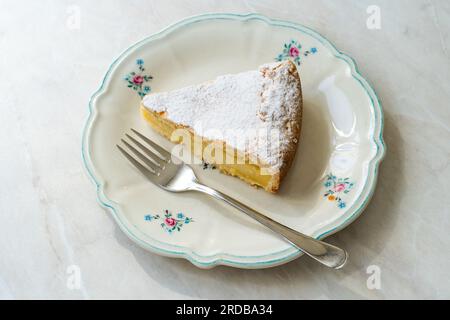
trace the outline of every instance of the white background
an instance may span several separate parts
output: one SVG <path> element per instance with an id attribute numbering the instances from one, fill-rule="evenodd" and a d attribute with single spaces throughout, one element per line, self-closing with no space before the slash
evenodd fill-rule
<path id="1" fill-rule="evenodd" d="M 288 1 L 79 1 L 0 1 L 0 298 L 241 298 L 257 299 L 302 298 L 450 298 L 450 38 L 450 2 L 445 0 L 339 1 L 298 0 Z M 341 271 L 331 271 L 305 257 L 273 269 L 248 271 L 221 267 L 206 271 L 198 269 L 186 261 L 165 258 L 146 252 L 135 245 L 123 235 L 107 212 L 97 204 L 94 187 L 84 171 L 81 160 L 81 133 L 86 116 L 88 98 L 98 87 L 111 61 L 133 43 L 184 17 L 207 12 L 255 12 L 300 23 L 317 30 L 342 50 L 355 58 L 363 75 L 372 83 L 383 104 L 385 113 L 385 136 L 388 152 L 380 170 L 379 183 L 373 200 L 359 219 L 346 229 L 327 240 L 347 249 L 350 255 L 349 264 Z M 366 8 L 373 3 L 381 8 L 381 30 L 368 30 Z M 367 267 L 377 265 L 381 271 L 381 290 L 367 288 Z M 72 265 L 78 266 L 81 272 L 82 285 L 73 289 L 67 269 Z"/>

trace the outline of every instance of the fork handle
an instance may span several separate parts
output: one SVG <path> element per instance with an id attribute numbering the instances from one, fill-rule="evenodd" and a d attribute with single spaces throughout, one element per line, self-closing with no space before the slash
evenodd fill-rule
<path id="1" fill-rule="evenodd" d="M 246 214 L 281 236 L 286 240 L 314 259 L 328 267 L 336 269 L 343 267 L 347 259 L 347 254 L 345 250 L 319 240 L 312 238 L 277 222 L 270 218 L 262 214 L 233 198 L 222 193 L 214 189 L 199 183 L 195 183 L 190 189 L 207 194 L 217 199 L 221 200 Z"/>

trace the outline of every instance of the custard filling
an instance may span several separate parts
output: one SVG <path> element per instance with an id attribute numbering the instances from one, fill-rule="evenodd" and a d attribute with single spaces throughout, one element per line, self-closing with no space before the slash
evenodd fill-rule
<path id="1" fill-rule="evenodd" d="M 206 148 L 211 145 L 211 141 L 197 136 L 190 129 L 189 131 L 192 141 L 201 141 L 201 147 L 195 148 L 195 142 L 191 144 L 191 152 L 193 154 L 207 163 L 214 164 L 218 167 L 220 171 L 229 175 L 238 177 L 250 184 L 262 187 L 266 189 L 268 188 L 273 177 L 273 176 L 266 174 L 261 174 L 261 166 L 253 163 L 248 163 L 250 159 L 246 159 L 235 150 L 227 147 L 224 143 L 223 154 L 219 159 L 215 154 L 215 152 L 204 152 Z M 174 143 L 179 143 L 183 140 L 173 135 L 174 131 L 183 127 L 176 124 L 165 118 L 163 113 L 159 114 L 151 111 L 141 106 L 140 110 L 144 119 L 158 132 Z M 223 163 L 222 159 L 227 159 L 226 163 Z M 232 160 L 231 165 L 229 160 L 231 156 Z"/>

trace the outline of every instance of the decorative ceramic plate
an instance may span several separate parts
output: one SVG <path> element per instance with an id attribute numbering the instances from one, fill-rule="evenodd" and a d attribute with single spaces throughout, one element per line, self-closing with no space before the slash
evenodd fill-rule
<path id="1" fill-rule="evenodd" d="M 171 143 L 155 133 L 141 117 L 139 111 L 140 100 L 145 93 L 171 90 L 213 79 L 220 75 L 256 69 L 259 65 L 276 60 L 290 59 L 297 65 L 302 81 L 304 100 L 304 111 L 302 135 L 295 160 L 278 194 L 271 194 L 249 186 L 238 179 L 221 174 L 209 166 L 198 165 L 193 168 L 201 181 L 228 194 L 284 224 L 316 238 L 322 238 L 340 230 L 356 219 L 368 203 L 375 188 L 378 167 L 385 150 L 382 137 L 383 119 L 381 106 L 374 91 L 359 73 L 353 59 L 339 51 L 325 38 L 309 28 L 293 23 L 270 19 L 259 15 L 207 14 L 183 20 L 131 46 L 112 63 L 99 90 L 92 97 L 89 104 L 89 115 L 83 136 L 82 151 L 84 163 L 97 188 L 99 202 L 110 210 L 115 220 L 126 235 L 145 249 L 162 255 L 185 258 L 201 268 L 225 265 L 243 268 L 261 268 L 283 264 L 302 255 L 300 251 L 243 214 L 201 194 L 193 193 L 174 194 L 162 190 L 148 182 L 115 148 L 119 140 L 133 126 L 168 149 Z"/>

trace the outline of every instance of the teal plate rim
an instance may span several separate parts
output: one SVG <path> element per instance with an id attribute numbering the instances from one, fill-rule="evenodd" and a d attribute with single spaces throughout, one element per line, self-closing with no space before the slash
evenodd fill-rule
<path id="1" fill-rule="evenodd" d="M 94 92 L 89 101 L 87 118 L 83 129 L 81 151 L 82 161 L 88 175 L 96 186 L 97 199 L 100 205 L 108 209 L 112 214 L 114 219 L 124 233 L 132 240 L 143 248 L 153 252 L 172 257 L 184 258 L 200 268 L 209 268 L 219 265 L 224 265 L 241 268 L 263 268 L 277 266 L 288 262 L 302 255 L 302 251 L 294 247 L 261 256 L 240 256 L 223 253 L 207 256 L 197 254 L 188 248 L 180 246 L 170 245 L 173 250 L 161 248 L 144 241 L 127 227 L 127 221 L 122 218 L 117 207 L 103 192 L 103 187 L 94 174 L 88 149 L 87 133 L 93 118 L 93 103 L 105 90 L 105 86 L 115 66 L 132 51 L 151 41 L 156 38 L 174 31 L 184 26 L 201 21 L 219 19 L 244 21 L 249 20 L 260 20 L 272 26 L 291 28 L 313 37 L 331 50 L 335 57 L 346 62 L 350 68 L 353 78 L 357 80 L 367 93 L 371 101 L 374 118 L 373 136 L 371 137 L 377 148 L 377 152 L 368 165 L 368 180 L 372 175 L 372 181 L 367 187 L 366 197 L 350 216 L 339 225 L 324 232 L 314 238 L 322 239 L 343 229 L 355 220 L 365 209 L 373 195 L 376 185 L 379 167 L 386 153 L 386 146 L 383 139 L 384 117 L 380 99 L 366 79 L 361 74 L 354 59 L 336 48 L 332 43 L 319 33 L 307 27 L 297 23 L 276 19 L 272 19 L 257 13 L 240 14 L 226 13 L 207 13 L 182 19 L 155 33 L 137 42 L 121 53 L 110 65 L 98 89 Z M 242 259 L 253 260 L 244 263 Z"/>

